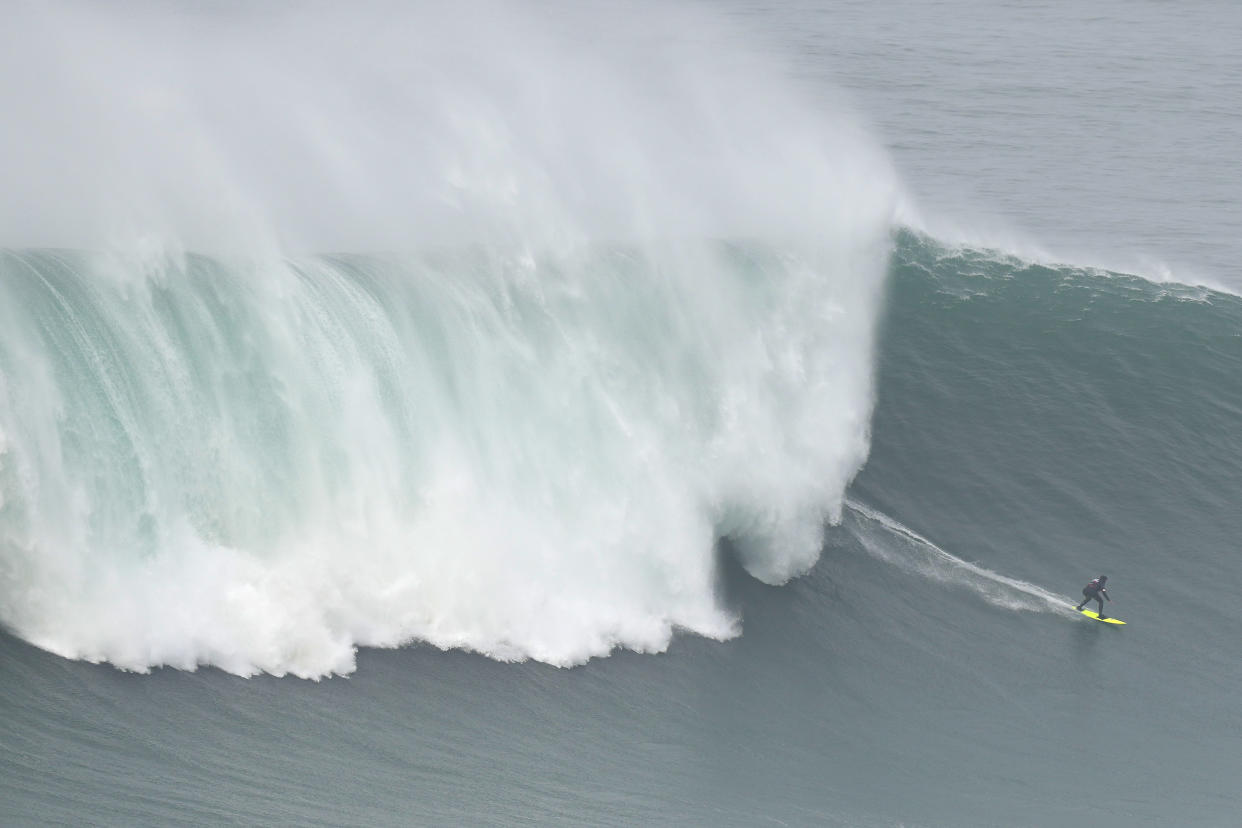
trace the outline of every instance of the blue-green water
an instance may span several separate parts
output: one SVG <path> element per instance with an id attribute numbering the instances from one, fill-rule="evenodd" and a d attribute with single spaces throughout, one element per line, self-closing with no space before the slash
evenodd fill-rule
<path id="1" fill-rule="evenodd" d="M 1241 812 L 1242 734 L 1237 494 L 1242 480 L 1242 298 L 1192 282 L 1235 286 L 1237 183 L 1210 166 L 1217 140 L 1239 127 L 1224 34 L 1240 25 L 1222 5 L 1190 4 L 1172 38 L 1165 6 L 946 4 L 889 9 L 844 3 L 616 15 L 618 7 L 478 6 L 496 19 L 355 12 L 345 34 L 374 37 L 372 55 L 331 70 L 292 47 L 322 42 L 323 8 L 272 48 L 327 85 L 317 92 L 278 72 L 248 88 L 200 71 L 205 45 L 231 44 L 241 68 L 273 67 L 254 50 L 270 23 L 216 8 L 206 34 L 143 11 L 137 29 L 183 46 L 114 69 L 125 113 L 168 137 L 154 101 L 207 119 L 194 150 L 160 150 L 145 168 L 128 143 L 100 147 L 52 137 L 100 168 L 94 184 L 62 183 L 78 200 L 7 220 L 0 269 L 0 820 L 7 824 L 600 824 L 927 826 L 1233 824 Z M 200 180 L 125 191 L 125 226 L 98 220 L 99 188 L 122 172 L 188 170 L 209 159 L 231 195 Z M 392 109 L 346 128 L 310 116 L 341 114 L 339 91 L 397 65 L 404 83 L 374 94 Z M 69 7 L 25 17 L 32 43 L 74 19 L 107 55 L 127 39 L 105 18 Z M 1078 165 L 1113 139 L 1095 91 L 1109 89 L 1114 117 L 1155 124 L 1086 175 Z M 1105 572 L 1123 629 L 1072 613 L 1083 583 Z M 698 47 L 727 42 L 783 57 L 756 77 Z M 44 87 L 51 101 L 79 101 L 78 60 L 51 49 L 61 79 Z M 283 89 L 296 130 L 239 118 Z M 457 59 L 518 27 L 540 36 L 504 57 Z M 1138 112 L 1124 93 L 1139 77 L 1182 93 Z M 1154 135 L 1186 148 L 1154 197 Z M 51 172 L 25 143 L 5 168 L 24 186 Z M 55 120 L 8 75 L 3 90 L 44 132 Z M 252 187 L 247 178 L 272 135 L 294 142 Z M 145 88 L 127 72 L 147 60 L 169 72 L 163 89 Z M 298 186 L 285 174 L 310 157 L 338 165 Z M 418 157 L 405 164 L 378 127 L 403 128 Z M 1159 49 L 1160 63 L 1117 60 L 1120 41 Z M 381 62 L 389 34 L 404 32 L 417 48 Z M 604 82 L 613 94 L 602 107 L 572 77 Z M 79 115 L 99 140 L 134 134 Z M 1124 200 L 1102 185 L 1113 175 L 1135 185 Z M 357 211 L 366 207 L 390 211 L 370 228 Z M 1052 209 L 1058 179 L 1079 189 Z M 345 197 L 310 209 L 297 195 Z"/>

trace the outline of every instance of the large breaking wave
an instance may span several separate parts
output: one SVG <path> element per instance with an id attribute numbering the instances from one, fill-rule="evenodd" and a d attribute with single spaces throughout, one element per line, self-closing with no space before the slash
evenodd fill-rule
<path id="1" fill-rule="evenodd" d="M 314 676 L 352 671 L 356 647 L 421 642 L 570 665 L 619 647 L 659 651 L 677 628 L 726 638 L 738 624 L 715 596 L 714 542 L 728 534 L 752 575 L 776 583 L 806 570 L 817 558 L 823 520 L 839 518 L 845 487 L 867 457 L 874 339 L 896 185 L 882 156 L 843 114 L 817 112 L 714 22 L 682 9 L 647 9 L 641 22 L 617 19 L 608 7 L 472 6 L 453 13 L 370 7 L 347 18 L 322 10 L 254 15 L 216 8 L 187 17 L 141 8 L 122 30 L 79 6 L 24 8 L 4 39 L 8 61 L 48 70 L 32 95 L 6 69 L 3 96 L 32 139 L 6 148 L 2 168 L 26 207 L 3 214 L 8 251 L 0 259 L 0 620 L 19 635 L 54 652 L 142 671 L 156 665 Z M 92 65 L 61 59 L 86 49 Z"/>

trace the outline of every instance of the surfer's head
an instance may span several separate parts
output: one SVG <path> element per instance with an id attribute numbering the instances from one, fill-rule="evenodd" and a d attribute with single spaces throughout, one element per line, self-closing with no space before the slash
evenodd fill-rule
<path id="1" fill-rule="evenodd" d="M 1098 581 L 1102 584 L 1106 582 L 1107 580 L 1107 576 L 1103 575 L 1098 576 Z"/>

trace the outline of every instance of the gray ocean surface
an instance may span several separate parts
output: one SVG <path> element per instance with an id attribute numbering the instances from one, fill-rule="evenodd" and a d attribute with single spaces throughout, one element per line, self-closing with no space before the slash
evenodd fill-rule
<path id="1" fill-rule="evenodd" d="M 1238 226 L 1242 223 L 1238 176 L 1231 173 L 1233 151 L 1242 135 L 1242 59 L 1234 45 L 1242 25 L 1236 5 L 1220 2 L 901 2 L 890 3 L 827 3 L 739 4 L 737 13 L 794 57 L 799 72 L 822 89 L 847 90 L 892 153 L 920 204 L 920 220 L 946 238 L 1003 245 L 1014 252 L 1083 265 L 1102 265 L 1152 278 L 1240 287 Z"/>
<path id="2" fill-rule="evenodd" d="M 678 29 L 644 4 L 592 4 L 575 21 L 626 19 L 642 45 L 702 37 L 711 50 L 743 41 L 778 60 L 807 107 L 862 126 L 901 180 L 892 226 L 871 227 L 874 204 L 820 214 L 830 241 L 808 245 L 769 229 L 684 243 L 574 242 L 568 255 L 528 226 L 397 252 L 300 253 L 260 266 L 212 252 L 119 254 L 85 242 L 6 241 L 0 266 L 0 823 L 410 825 L 1232 826 L 1242 821 L 1242 706 L 1238 705 L 1242 512 L 1242 175 L 1242 8 L 1229 2 L 946 3 L 728 2 L 694 8 L 729 32 Z M 577 165 L 505 148 L 524 140 L 517 114 L 579 97 L 558 91 L 452 112 L 494 127 L 456 171 L 487 171 L 491 198 L 543 227 L 551 200 L 523 193 L 575 193 Z M 1106 573 L 1120 628 L 1072 612 L 1084 582 Z M 609 147 L 636 178 L 661 167 L 669 138 Z M 330 146 L 385 148 L 377 139 L 342 145 L 321 121 L 297 121 Z M 408 75 L 415 86 L 474 71 L 455 64 Z M 718 198 L 801 190 L 745 181 Z M 843 168 L 873 164 L 850 140 L 838 147 Z M 793 177 L 836 181 L 810 156 Z M 785 117 L 746 98 L 734 132 L 755 112 Z M 703 150 L 710 173 L 735 144 Z M 337 152 L 345 179 L 368 170 Z M 809 519 L 815 556 L 798 551 Z"/>

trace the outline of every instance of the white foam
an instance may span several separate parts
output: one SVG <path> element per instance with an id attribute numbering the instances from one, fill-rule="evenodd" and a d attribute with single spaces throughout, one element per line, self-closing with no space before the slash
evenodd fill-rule
<path id="1" fill-rule="evenodd" d="M 870 405 L 871 289 L 855 292 L 856 272 L 822 269 L 791 254 L 689 242 L 645 250 L 641 263 L 600 250 L 571 261 L 516 257 L 509 269 L 428 267 L 358 259 L 348 271 L 314 260 L 250 286 L 244 273 L 220 270 L 207 280 L 169 271 L 146 290 L 84 270 L 75 276 L 90 298 L 73 309 L 80 330 L 62 364 L 14 376 L 18 394 L 71 371 L 82 381 L 47 392 L 64 409 L 60 420 L 33 405 L 4 412 L 28 481 L 9 494 L 26 517 L 0 521 L 8 579 L 3 621 L 28 639 L 58 653 L 140 670 L 159 664 L 310 676 L 351 670 L 356 645 L 395 646 L 411 640 L 566 665 L 622 647 L 658 652 L 678 628 L 720 638 L 737 634 L 737 620 L 715 603 L 712 549 L 720 534 L 734 536 L 753 575 L 780 583 L 815 563 L 822 525 L 865 456 Z M 0 347 L 34 349 L 55 332 L 19 326 L 0 337 Z"/>

